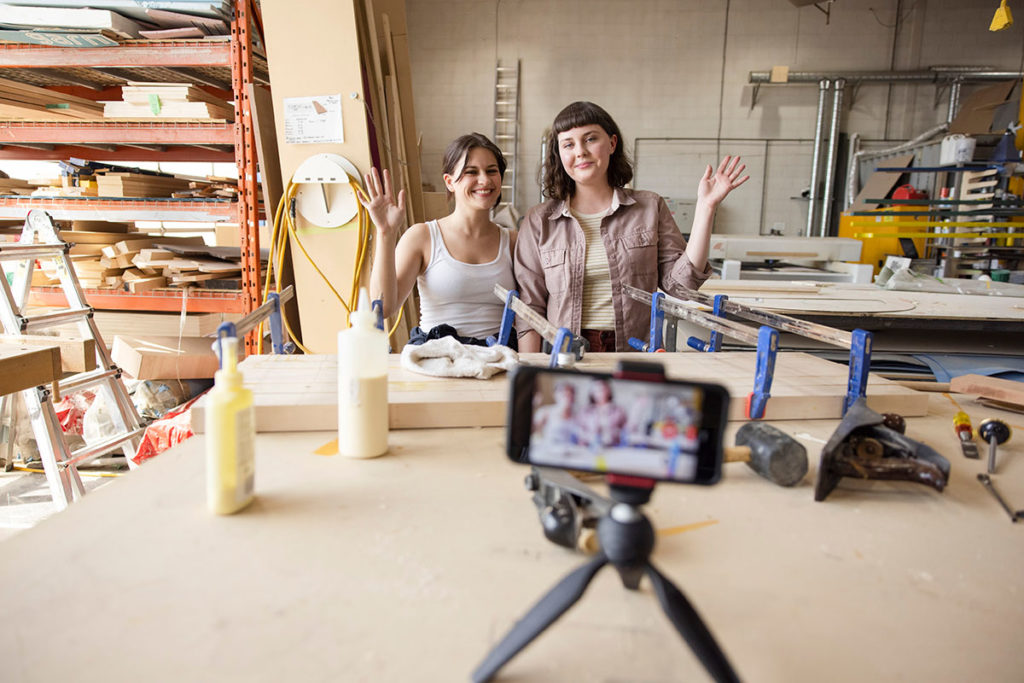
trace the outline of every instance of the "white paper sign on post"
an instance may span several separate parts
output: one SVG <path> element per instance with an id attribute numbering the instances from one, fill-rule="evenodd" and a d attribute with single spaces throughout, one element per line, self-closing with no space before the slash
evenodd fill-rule
<path id="1" fill-rule="evenodd" d="M 285 126 L 285 142 L 289 144 L 344 143 L 344 138 L 341 99 L 341 94 L 291 98 L 284 98 Z"/>

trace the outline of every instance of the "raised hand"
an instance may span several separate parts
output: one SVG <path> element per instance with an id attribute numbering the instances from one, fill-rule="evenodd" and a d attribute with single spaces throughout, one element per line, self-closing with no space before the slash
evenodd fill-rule
<path id="1" fill-rule="evenodd" d="M 725 156 L 716 171 L 712 171 L 712 165 L 708 165 L 704 174 L 698 183 L 698 202 L 703 202 L 716 208 L 733 189 L 737 188 L 749 179 L 749 175 L 740 176 L 746 167 L 740 163 L 740 157 Z"/>
<path id="2" fill-rule="evenodd" d="M 372 168 L 370 173 L 365 174 L 365 194 L 358 193 L 359 201 L 369 213 L 373 222 L 382 233 L 396 238 L 405 220 L 405 189 L 401 190 L 396 201 L 393 194 L 390 173 L 386 168 L 383 172 L 383 184 L 376 168 Z"/>

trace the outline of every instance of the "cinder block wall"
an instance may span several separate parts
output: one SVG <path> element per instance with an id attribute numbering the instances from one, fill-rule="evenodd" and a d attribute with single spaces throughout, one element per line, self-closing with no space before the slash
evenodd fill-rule
<path id="1" fill-rule="evenodd" d="M 698 169 L 718 154 L 743 151 L 754 179 L 728 202 L 715 227 L 719 233 L 767 233 L 772 227 L 794 236 L 805 228 L 807 203 L 794 198 L 807 188 L 818 93 L 815 85 L 760 88 L 754 107 L 747 73 L 783 64 L 794 70 L 907 70 L 939 65 L 973 65 L 1015 70 L 1022 64 L 1021 27 L 990 34 L 987 28 L 998 2 L 991 0 L 845 0 L 833 4 L 829 24 L 815 7 L 796 8 L 787 0 L 407 0 L 407 9 L 417 125 L 422 136 L 423 180 L 441 188 L 440 161 L 446 143 L 465 131 L 493 132 L 494 63 L 522 62 L 521 160 L 517 200 L 521 212 L 540 200 L 537 179 L 541 137 L 561 107 L 576 99 L 590 99 L 604 106 L 621 125 L 628 150 L 637 160 L 637 185 L 685 202 L 694 200 Z M 870 85 L 848 94 L 841 130 L 872 140 L 904 141 L 945 120 L 947 97 L 930 85 Z"/>

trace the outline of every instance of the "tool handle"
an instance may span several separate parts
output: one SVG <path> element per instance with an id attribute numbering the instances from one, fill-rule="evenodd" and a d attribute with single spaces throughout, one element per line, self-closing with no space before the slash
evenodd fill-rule
<path id="1" fill-rule="evenodd" d="M 723 448 L 723 462 L 749 462 L 751 458 L 751 449 L 746 446 L 727 446 Z"/>

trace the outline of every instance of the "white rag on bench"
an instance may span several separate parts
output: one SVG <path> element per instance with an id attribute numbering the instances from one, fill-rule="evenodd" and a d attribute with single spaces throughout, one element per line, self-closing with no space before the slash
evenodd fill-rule
<path id="1" fill-rule="evenodd" d="M 401 354 L 401 365 L 408 370 L 422 374 L 445 377 L 468 377 L 487 379 L 500 372 L 509 370 L 518 364 L 518 354 L 509 347 L 498 345 L 488 347 L 462 344 L 453 337 L 445 337 L 431 340 L 419 345 L 407 344 Z"/>

